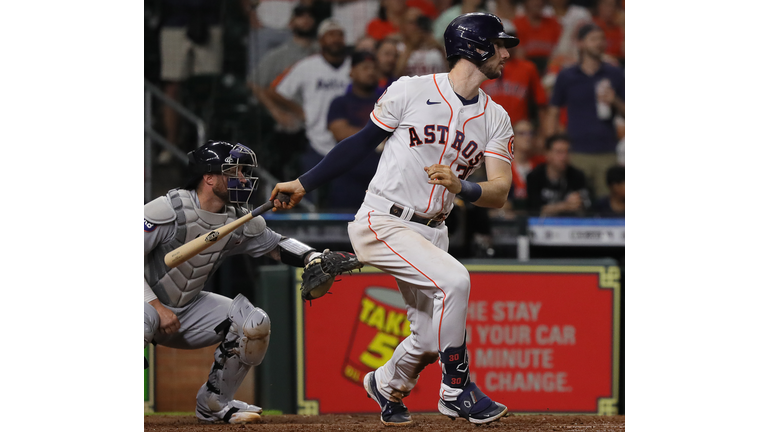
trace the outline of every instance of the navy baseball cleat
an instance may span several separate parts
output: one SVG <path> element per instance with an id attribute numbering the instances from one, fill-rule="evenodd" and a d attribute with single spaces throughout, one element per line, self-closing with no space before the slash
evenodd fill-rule
<path id="1" fill-rule="evenodd" d="M 365 377 L 363 383 L 369 398 L 373 399 L 379 404 L 381 411 L 381 422 L 386 426 L 402 426 L 411 424 L 412 420 L 407 408 L 402 402 L 393 402 L 388 399 L 378 391 L 376 382 L 374 372 L 370 372 Z"/>
<path id="2" fill-rule="evenodd" d="M 506 414 L 508 410 L 506 406 L 493 401 L 478 388 L 475 383 L 470 382 L 455 401 L 447 401 L 440 399 L 438 406 L 439 412 L 453 419 L 460 417 L 464 418 L 474 424 L 482 424 L 492 422 L 498 420 Z"/>

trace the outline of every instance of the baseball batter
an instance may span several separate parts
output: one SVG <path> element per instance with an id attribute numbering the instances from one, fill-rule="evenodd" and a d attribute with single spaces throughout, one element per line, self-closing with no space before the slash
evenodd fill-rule
<path id="1" fill-rule="evenodd" d="M 443 375 L 438 402 L 438 411 L 452 418 L 462 417 L 476 424 L 496 421 L 507 413 L 507 408 L 484 395 L 471 378 L 465 340 L 465 329 L 471 277 L 465 267 L 448 253 L 448 235 L 444 220 L 450 212 L 456 195 L 479 206 L 500 208 L 505 202 L 512 182 L 513 134 L 508 114 L 479 88 L 485 80 L 498 78 L 509 55 L 508 49 L 517 45 L 520 40 L 505 33 L 498 17 L 483 12 L 458 16 L 446 29 L 444 37 L 450 73 L 415 77 L 404 77 L 393 83 L 377 102 L 364 129 L 340 143 L 314 168 L 293 181 L 276 185 L 270 197 L 274 200 L 278 192 L 289 194 L 292 199 L 287 205 L 275 200 L 275 208 L 292 208 L 305 194 L 343 172 L 382 142 L 386 142 L 376 174 L 370 183 L 363 203 L 347 230 L 359 261 L 374 266 L 394 276 L 406 305 L 412 333 L 396 349 L 391 359 L 383 366 L 365 377 L 364 384 L 369 396 L 376 400 L 382 411 L 381 420 L 386 425 L 411 424 L 411 416 L 402 401 L 416 385 L 420 373 L 427 365 L 439 359 Z M 466 178 L 485 162 L 487 182 L 469 183 Z"/>
<path id="2" fill-rule="evenodd" d="M 259 420 L 262 408 L 232 399 L 250 368 L 261 363 L 268 347 L 271 328 L 269 316 L 261 309 L 252 305 L 246 297 L 238 294 L 234 300 L 218 294 L 202 291 L 206 281 L 228 255 L 245 254 L 255 257 L 267 255 L 286 264 L 301 267 L 311 261 L 323 260 L 338 255 L 349 261 L 351 255 L 327 251 L 321 254 L 297 240 L 284 237 L 267 228 L 263 217 L 256 217 L 177 267 L 170 269 L 164 263 L 165 254 L 201 235 L 242 217 L 259 180 L 253 174 L 257 157 L 248 147 L 224 142 L 209 142 L 188 155 L 193 177 L 184 188 L 174 190 L 144 205 L 144 346 L 151 342 L 174 348 L 195 349 L 219 344 L 208 379 L 197 393 L 196 416 L 204 422 L 250 423 Z"/>

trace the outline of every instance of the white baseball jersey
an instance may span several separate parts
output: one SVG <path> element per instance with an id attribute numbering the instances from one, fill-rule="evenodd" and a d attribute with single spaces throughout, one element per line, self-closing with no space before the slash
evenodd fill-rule
<path id="1" fill-rule="evenodd" d="M 314 150 L 324 156 L 333 149 L 337 142 L 327 127 L 327 115 L 331 103 L 336 97 L 344 94 L 350 82 L 351 61 L 348 57 L 340 67 L 334 68 L 319 54 L 315 54 L 296 63 L 286 74 L 276 87 L 276 91 L 285 98 L 290 99 L 302 104 L 305 116 L 306 132 L 307 139 Z"/>
<path id="2" fill-rule="evenodd" d="M 481 89 L 476 103 L 465 106 L 452 89 L 447 73 L 415 77 L 404 77 L 392 84 L 376 103 L 369 118 L 382 129 L 393 133 L 385 145 L 377 171 L 368 188 L 369 192 L 413 209 L 420 215 L 430 217 L 442 213 L 449 213 L 453 206 L 454 195 L 442 186 L 428 184 L 429 176 L 422 168 L 437 164 L 449 165 L 460 179 L 465 179 L 482 164 L 487 157 L 497 158 L 511 164 L 513 157 L 513 133 L 508 114 Z"/>

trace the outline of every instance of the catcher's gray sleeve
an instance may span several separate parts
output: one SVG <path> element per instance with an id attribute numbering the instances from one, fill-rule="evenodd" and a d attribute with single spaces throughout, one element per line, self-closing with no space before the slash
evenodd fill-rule
<path id="1" fill-rule="evenodd" d="M 170 241 L 173 237 L 175 233 L 175 223 L 159 224 L 159 225 L 151 223 L 145 220 L 144 223 L 144 256 L 148 255 L 152 250 L 160 244 Z"/>
<path id="2" fill-rule="evenodd" d="M 144 249 L 145 265 L 146 263 L 146 256 L 156 247 L 161 243 L 169 241 L 173 238 L 175 231 L 175 222 L 160 225 L 150 222 L 145 219 L 144 222 Z M 156 296 L 149 286 L 145 277 L 144 282 L 144 299 L 146 303 L 157 298 Z"/>
<path id="3" fill-rule="evenodd" d="M 256 258 L 262 256 L 276 248 L 282 236 L 267 228 L 260 234 L 253 237 L 246 237 L 243 242 L 232 250 L 231 254 L 246 254 Z"/>

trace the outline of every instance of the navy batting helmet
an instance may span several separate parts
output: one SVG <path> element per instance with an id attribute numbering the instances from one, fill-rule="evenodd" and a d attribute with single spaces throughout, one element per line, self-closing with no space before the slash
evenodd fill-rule
<path id="1" fill-rule="evenodd" d="M 487 13 L 468 13 L 455 18 L 447 27 L 444 34 L 445 47 L 447 58 L 458 56 L 481 62 L 488 60 L 495 54 L 494 40 L 499 39 L 503 42 L 506 48 L 510 48 L 519 45 L 519 39 L 504 32 L 504 27 L 501 21 L 497 16 Z"/>

